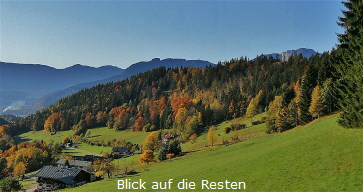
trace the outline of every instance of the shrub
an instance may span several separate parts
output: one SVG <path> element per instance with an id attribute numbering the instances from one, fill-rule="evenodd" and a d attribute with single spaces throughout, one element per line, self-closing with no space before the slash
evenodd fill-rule
<path id="1" fill-rule="evenodd" d="M 95 176 L 99 178 L 103 178 L 105 173 L 104 171 L 97 171 L 95 174 Z"/>
<path id="2" fill-rule="evenodd" d="M 239 136 L 237 132 L 234 132 L 232 136 L 231 137 L 232 141 L 234 142 L 238 142 L 239 140 Z"/>
<path id="3" fill-rule="evenodd" d="M 222 143 L 224 145 L 228 145 L 229 144 L 228 140 L 223 140 Z"/>
<path id="4" fill-rule="evenodd" d="M 170 153 L 166 155 L 166 158 L 170 160 L 170 159 L 174 158 L 174 154 L 172 153 Z"/>
<path id="5" fill-rule="evenodd" d="M 22 189 L 22 185 L 15 179 L 10 177 L 8 177 L 1 180 L 0 181 L 0 190 L 3 191 L 20 191 Z"/>
<path id="6" fill-rule="evenodd" d="M 243 129 L 247 128 L 247 125 L 245 124 L 240 124 L 241 129 Z"/>
<path id="7" fill-rule="evenodd" d="M 264 123 L 261 121 L 254 121 L 253 120 L 252 125 L 256 125 Z"/>
<path id="8" fill-rule="evenodd" d="M 232 128 L 230 127 L 226 127 L 225 130 L 226 135 L 227 134 L 231 132 L 232 130 Z"/>
<path id="9" fill-rule="evenodd" d="M 189 141 L 193 144 L 195 143 L 198 136 L 195 132 L 194 134 L 193 134 L 189 137 Z"/>
<path id="10" fill-rule="evenodd" d="M 264 123 L 266 122 L 267 117 L 265 116 L 261 118 L 261 122 Z"/>
<path id="11" fill-rule="evenodd" d="M 245 124 L 232 124 L 231 127 L 232 131 L 235 131 L 247 128 L 247 125 Z"/>
<path id="12" fill-rule="evenodd" d="M 179 142 L 177 141 L 173 141 L 170 143 L 169 152 L 170 153 L 172 153 L 176 156 L 180 155 L 180 154 L 182 150 Z"/>
<path id="13" fill-rule="evenodd" d="M 149 132 L 150 131 L 150 127 L 151 127 L 150 123 L 146 124 L 143 128 L 144 133 L 145 132 Z"/>

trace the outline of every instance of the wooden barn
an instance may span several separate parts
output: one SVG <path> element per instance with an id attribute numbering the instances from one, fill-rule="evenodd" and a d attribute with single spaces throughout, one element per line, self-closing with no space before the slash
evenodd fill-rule
<path id="1" fill-rule="evenodd" d="M 38 182 L 37 189 L 40 191 L 54 191 L 58 189 L 73 187 L 76 187 L 95 180 L 95 176 L 93 174 L 81 169 L 77 168 L 71 168 L 52 166 L 45 166 L 35 175 L 37 179 L 37 184 Z"/>

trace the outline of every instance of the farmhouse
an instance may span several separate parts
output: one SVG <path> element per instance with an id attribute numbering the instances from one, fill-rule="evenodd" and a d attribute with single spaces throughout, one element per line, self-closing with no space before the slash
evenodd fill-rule
<path id="1" fill-rule="evenodd" d="M 70 187 L 74 187 L 82 185 L 86 183 L 94 181 L 96 179 L 94 175 L 93 174 L 81 169 L 77 168 L 70 168 L 51 166 L 45 166 L 38 172 L 37 172 L 35 176 L 36 176 L 38 185 L 37 184 L 37 189 L 41 191 L 54 191 L 58 189 L 66 188 Z"/>
<path id="2" fill-rule="evenodd" d="M 84 156 L 72 156 L 72 159 L 83 161 L 86 161 L 93 162 L 97 160 L 103 160 L 104 158 L 99 156 L 91 155 L 86 155 Z"/>
<path id="3" fill-rule="evenodd" d="M 91 166 L 92 162 L 90 161 L 74 160 L 76 159 L 69 160 L 61 159 L 56 162 L 56 164 L 60 167 L 74 167 L 82 169 L 86 168 L 90 166 Z M 67 162 L 68 160 L 68 164 Z"/>
<path id="4" fill-rule="evenodd" d="M 120 147 L 113 147 L 112 150 L 111 156 L 115 158 L 125 157 L 126 156 L 130 156 L 131 154 L 130 150 L 126 148 Z"/>
<path id="5" fill-rule="evenodd" d="M 176 137 L 174 135 L 170 134 L 167 134 L 163 136 L 162 141 L 163 144 L 166 144 L 173 140 L 175 140 Z"/>
<path id="6" fill-rule="evenodd" d="M 66 149 L 73 149 L 77 147 L 73 144 L 75 143 L 71 143 L 70 142 L 66 143 L 62 146 Z"/>

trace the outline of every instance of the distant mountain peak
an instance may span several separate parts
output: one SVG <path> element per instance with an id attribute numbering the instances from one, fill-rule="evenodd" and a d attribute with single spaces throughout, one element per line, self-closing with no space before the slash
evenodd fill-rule
<path id="1" fill-rule="evenodd" d="M 73 68 L 71 69 L 85 68 L 95 68 L 90 66 L 79 64 L 74 64 L 74 65 L 64 68 L 65 69 L 70 69 Z"/>
<path id="2" fill-rule="evenodd" d="M 159 58 L 154 58 L 150 61 L 153 62 L 161 61 L 161 59 Z"/>
<path id="3" fill-rule="evenodd" d="M 115 68 L 122 69 L 118 67 L 113 65 L 105 65 L 103 66 L 97 67 L 98 69 L 107 68 Z"/>
<path id="4" fill-rule="evenodd" d="M 300 54 L 305 58 L 309 58 L 319 53 L 312 49 L 308 48 L 298 48 L 300 49 L 292 50 L 288 50 L 281 53 L 263 54 L 264 55 L 270 57 L 274 57 L 272 58 L 278 59 L 282 61 L 288 61 L 288 59 L 292 56 L 298 56 L 296 55 Z"/>

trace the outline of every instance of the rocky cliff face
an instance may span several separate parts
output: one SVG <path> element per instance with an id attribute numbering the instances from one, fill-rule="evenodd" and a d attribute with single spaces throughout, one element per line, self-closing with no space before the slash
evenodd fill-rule
<path id="1" fill-rule="evenodd" d="M 312 49 L 302 48 L 295 50 L 288 50 L 284 52 L 280 53 L 276 53 L 268 54 L 265 56 L 270 56 L 276 59 L 278 59 L 282 61 L 287 61 L 291 56 L 295 56 L 299 54 L 300 54 L 305 58 L 309 58 L 317 54 L 320 54 L 318 53 Z"/>
<path id="2" fill-rule="evenodd" d="M 287 61 L 291 56 L 295 56 L 299 54 L 300 54 L 305 58 L 310 58 L 310 57 L 315 55 L 319 53 L 315 52 L 313 49 L 299 48 L 301 49 L 293 50 L 289 50 L 285 52 L 282 52 L 281 55 L 281 60 L 283 61 Z"/>

